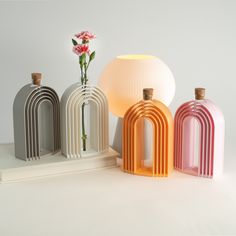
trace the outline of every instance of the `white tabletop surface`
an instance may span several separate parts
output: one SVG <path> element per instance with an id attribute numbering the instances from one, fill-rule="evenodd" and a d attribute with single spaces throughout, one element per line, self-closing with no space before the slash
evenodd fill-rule
<path id="1" fill-rule="evenodd" d="M 139 236 L 154 235 L 236 235 L 236 157 L 227 155 L 225 159 L 225 173 L 223 177 L 215 180 L 195 177 L 182 174 L 174 171 L 169 178 L 156 178 L 136 176 L 121 172 L 119 168 L 115 168 L 77 174 L 54 177 L 24 182 L 4 184 L 0 184 L 0 236 L 84 236 L 91 235 L 102 236 L 131 235 Z"/>

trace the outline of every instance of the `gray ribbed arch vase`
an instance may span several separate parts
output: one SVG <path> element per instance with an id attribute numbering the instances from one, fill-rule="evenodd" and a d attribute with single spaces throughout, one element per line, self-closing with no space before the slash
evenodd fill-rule
<path id="1" fill-rule="evenodd" d="M 50 153 L 54 153 L 60 150 L 60 105 L 58 96 L 54 89 L 41 85 L 41 73 L 32 73 L 32 84 L 25 85 L 17 94 L 14 101 L 13 108 L 14 135 L 15 149 L 15 156 L 23 160 L 29 160 L 38 159 L 42 156 Z"/>

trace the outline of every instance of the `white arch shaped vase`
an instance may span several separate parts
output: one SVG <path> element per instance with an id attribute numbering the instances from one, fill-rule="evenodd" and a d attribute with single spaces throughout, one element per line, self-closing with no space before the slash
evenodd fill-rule
<path id="1" fill-rule="evenodd" d="M 75 83 L 65 90 L 61 100 L 61 127 L 62 151 L 63 155 L 69 158 L 78 158 L 90 156 L 99 156 L 99 154 L 109 152 L 109 146 L 108 113 L 108 102 L 106 97 L 102 90 L 95 86 L 89 84 L 85 85 L 82 85 L 78 83 Z M 82 150 L 82 142 L 81 111 L 82 103 L 86 103 L 89 108 L 86 114 L 86 121 L 88 136 L 87 143 L 88 149 L 85 151 Z"/>

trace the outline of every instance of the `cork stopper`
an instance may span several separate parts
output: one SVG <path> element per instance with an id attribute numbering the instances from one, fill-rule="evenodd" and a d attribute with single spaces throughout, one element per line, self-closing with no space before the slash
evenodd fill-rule
<path id="1" fill-rule="evenodd" d="M 205 88 L 195 88 L 195 99 L 198 100 L 203 100 L 205 97 Z"/>
<path id="2" fill-rule="evenodd" d="M 153 95 L 153 88 L 144 88 L 143 91 L 143 99 L 146 100 L 151 100 Z"/>
<path id="3" fill-rule="evenodd" d="M 42 75 L 41 73 L 33 73 L 31 74 L 32 78 L 32 83 L 35 85 L 40 86 L 41 85 L 41 81 Z"/>

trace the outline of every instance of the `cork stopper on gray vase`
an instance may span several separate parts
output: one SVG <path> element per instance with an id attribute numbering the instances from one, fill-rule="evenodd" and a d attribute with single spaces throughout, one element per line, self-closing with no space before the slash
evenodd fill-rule
<path id="1" fill-rule="evenodd" d="M 31 74 L 33 86 L 34 85 L 40 86 L 41 84 L 42 74 L 40 73 L 33 73 Z"/>
<path id="2" fill-rule="evenodd" d="M 143 99 L 146 100 L 152 100 L 153 92 L 153 88 L 144 88 L 143 91 Z"/>
<path id="3" fill-rule="evenodd" d="M 195 99 L 198 100 L 203 100 L 205 97 L 205 88 L 195 88 Z"/>

